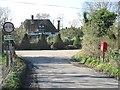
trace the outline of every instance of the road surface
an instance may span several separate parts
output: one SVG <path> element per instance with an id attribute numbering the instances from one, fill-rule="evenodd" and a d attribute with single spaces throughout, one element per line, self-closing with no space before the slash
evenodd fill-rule
<path id="1" fill-rule="evenodd" d="M 76 54 L 79 50 L 43 50 L 39 51 L 16 51 L 17 55 L 18 55 L 23 58 L 27 61 L 29 62 L 30 71 L 32 71 L 31 74 L 27 75 L 26 80 L 28 76 L 30 80 L 27 80 L 28 83 L 29 81 L 29 85 L 24 86 L 26 87 L 33 88 L 37 87 L 35 88 L 118 88 L 118 81 L 115 79 L 111 77 L 105 75 L 85 66 L 81 64 L 77 65 L 75 65 L 79 63 L 74 61 L 70 60 L 72 56 Z"/>

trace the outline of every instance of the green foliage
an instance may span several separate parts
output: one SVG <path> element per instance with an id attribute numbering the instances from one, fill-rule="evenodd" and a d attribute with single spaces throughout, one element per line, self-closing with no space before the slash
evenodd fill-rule
<path id="1" fill-rule="evenodd" d="M 84 12 L 83 15 L 84 19 L 84 23 L 88 23 L 89 19 L 88 21 L 87 14 L 87 12 Z"/>
<path id="2" fill-rule="evenodd" d="M 47 42 L 45 35 L 42 33 L 40 36 L 40 38 L 38 42 L 38 45 L 39 49 L 50 49 L 50 47 L 48 43 Z"/>
<path id="3" fill-rule="evenodd" d="M 74 28 L 76 29 L 70 28 L 67 28 L 60 30 L 61 37 L 64 42 L 66 39 L 70 40 L 74 38 L 76 36 L 83 37 L 83 32 L 81 28 Z"/>
<path id="4" fill-rule="evenodd" d="M 110 11 L 105 8 L 98 8 L 100 9 L 95 9 L 90 12 L 89 13 L 90 16 L 87 17 L 87 12 L 83 13 L 84 21 L 83 31 L 84 35 L 82 39 L 82 49 L 80 53 L 79 53 L 75 56 L 76 60 L 82 62 L 80 63 L 85 63 L 87 66 L 92 67 L 97 70 L 104 72 L 105 72 L 110 75 L 117 77 L 119 73 L 118 74 L 118 70 L 119 72 L 117 64 L 120 64 L 118 56 L 119 56 L 119 52 L 118 47 L 119 49 L 118 41 L 119 37 L 118 33 L 119 27 L 117 27 L 117 22 L 115 22 L 116 20 L 117 14 L 114 14 L 116 13 Z M 102 41 L 106 41 L 108 43 L 107 52 L 105 54 L 105 58 L 106 62 L 103 63 L 102 60 L 100 60 L 102 56 L 102 52 L 100 50 L 100 45 Z M 116 53 L 117 50 L 117 55 Z M 91 9 L 90 7 L 89 9 Z"/>
<path id="5" fill-rule="evenodd" d="M 80 48 L 81 47 L 81 43 L 80 39 L 78 39 L 83 37 L 83 33 L 82 28 L 74 28 L 70 27 L 72 28 L 67 28 L 60 30 L 61 39 L 63 40 L 64 44 L 66 49 L 71 49 Z M 75 38 L 75 36 L 79 36 L 79 38 L 77 38 Z"/>
<path id="6" fill-rule="evenodd" d="M 73 46 L 75 46 L 77 48 L 81 48 L 81 42 L 79 36 L 76 36 L 74 41 Z"/>
<path id="7" fill-rule="evenodd" d="M 20 45 L 20 49 L 30 49 L 30 42 L 29 38 L 27 34 L 25 34 L 22 41 Z"/>
<path id="8" fill-rule="evenodd" d="M 117 67 L 114 67 L 110 65 L 105 63 L 106 64 L 101 63 L 103 64 L 99 64 L 97 67 L 97 69 L 99 69 L 101 71 L 107 72 L 108 73 L 112 76 L 118 77 L 118 73 L 119 71 Z"/>
<path id="9" fill-rule="evenodd" d="M 59 34 L 55 37 L 55 42 L 52 44 L 51 48 L 56 49 L 64 49 L 64 44 L 61 38 L 60 34 Z"/>
<path id="10" fill-rule="evenodd" d="M 52 36 L 48 36 L 47 39 L 48 44 L 51 45 L 54 41 L 55 36 L 51 35 Z"/>
<path id="11" fill-rule="evenodd" d="M 0 65 L 6 64 L 5 63 L 5 56 L 0 55 Z"/>
<path id="12" fill-rule="evenodd" d="M 112 26 L 115 21 L 117 14 L 114 13 L 109 11 L 105 8 L 102 9 L 94 12 L 92 16 L 92 21 L 93 27 L 97 27 L 95 31 L 94 32 L 96 35 L 101 36 L 106 35 L 108 33 L 110 26 Z"/>
<path id="13" fill-rule="evenodd" d="M 92 58 L 88 58 L 86 61 L 86 64 L 88 64 L 92 62 L 94 60 Z"/>
<path id="14" fill-rule="evenodd" d="M 78 53 L 75 55 L 75 59 L 78 61 L 80 61 L 80 62 L 85 64 L 88 65 L 88 66 L 100 71 L 105 72 L 110 75 L 116 77 L 118 77 L 119 73 L 119 71 L 118 67 L 115 67 L 111 65 L 108 63 L 104 63 L 101 61 L 91 57 L 87 58 L 83 57 L 82 58 L 80 54 L 81 54 L 83 53 Z"/>
<path id="15" fill-rule="evenodd" d="M 14 66 L 12 72 L 9 77 L 4 83 L 3 88 L 3 90 L 5 89 L 12 90 L 16 90 L 21 87 L 21 76 L 23 72 L 26 67 L 25 62 L 19 58 L 18 57 L 14 59 L 17 61 L 14 62 Z"/>
<path id="16" fill-rule="evenodd" d="M 118 37 L 117 32 L 118 34 L 117 30 L 118 30 L 116 26 L 116 24 L 114 24 L 116 18 L 116 14 L 107 10 L 108 9 L 99 9 L 101 10 L 97 10 L 92 13 L 91 14 L 91 18 L 88 18 L 90 22 L 86 24 L 86 23 L 84 24 L 83 31 L 84 34 L 82 42 L 82 49 L 84 52 L 82 55 L 82 56 L 87 57 L 95 57 L 99 58 L 101 56 L 100 47 L 99 49 L 100 45 L 100 44 L 102 41 L 106 41 L 108 44 L 108 51 L 106 55 L 107 60 L 109 56 L 107 55 L 111 55 L 111 53 L 115 51 L 115 48 L 116 50 L 118 46 L 117 43 L 118 42 L 117 39 L 118 38 L 117 35 Z"/>
<path id="17" fill-rule="evenodd" d="M 25 33 L 26 33 L 25 29 L 21 28 L 15 28 L 15 31 L 13 33 L 15 39 L 14 40 L 16 45 L 19 45 L 21 43 Z"/>

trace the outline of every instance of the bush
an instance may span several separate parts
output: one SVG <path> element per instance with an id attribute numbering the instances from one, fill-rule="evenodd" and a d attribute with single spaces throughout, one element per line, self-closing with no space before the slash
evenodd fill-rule
<path id="1" fill-rule="evenodd" d="M 69 45 L 73 45 L 74 40 L 70 39 L 66 37 L 64 41 L 64 43 L 66 46 Z"/>
<path id="2" fill-rule="evenodd" d="M 92 58 L 88 58 L 86 61 L 86 64 L 91 64 L 89 63 L 93 61 L 93 59 Z"/>
<path id="3" fill-rule="evenodd" d="M 99 65 L 101 62 L 102 61 L 93 59 L 89 64 L 91 67 L 95 67 Z"/>
<path id="4" fill-rule="evenodd" d="M 53 35 L 51 35 L 47 37 L 47 41 L 50 46 L 54 41 L 55 36 Z"/>
<path id="5" fill-rule="evenodd" d="M 75 39 L 73 43 L 73 45 L 77 48 L 81 48 L 81 42 L 79 36 L 78 36 L 76 37 L 75 38 Z"/>
<path id="6" fill-rule="evenodd" d="M 58 34 L 55 38 L 55 42 L 53 42 L 53 44 L 51 46 L 52 49 L 64 49 L 65 46 L 61 38 L 60 34 Z"/>
<path id="7" fill-rule="evenodd" d="M 78 61 L 83 62 L 84 61 L 85 63 L 86 59 L 87 58 L 84 58 L 81 56 L 82 50 L 80 51 L 75 55 L 75 59 Z"/>
<path id="8" fill-rule="evenodd" d="M 27 34 L 25 34 L 21 43 L 19 47 L 18 45 L 18 48 L 27 50 L 30 49 L 30 41 Z"/>
<path id="9" fill-rule="evenodd" d="M 40 36 L 40 40 L 38 42 L 38 49 L 50 49 L 50 47 L 48 43 L 47 42 L 45 35 L 42 33 Z"/>

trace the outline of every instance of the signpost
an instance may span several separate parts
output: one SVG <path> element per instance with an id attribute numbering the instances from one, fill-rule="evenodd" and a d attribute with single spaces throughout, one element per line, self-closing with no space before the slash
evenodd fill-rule
<path id="1" fill-rule="evenodd" d="M 15 31 L 14 30 L 14 26 L 13 23 L 9 22 L 5 22 L 3 25 L 3 29 L 7 35 L 4 35 L 4 40 L 6 40 L 9 44 L 8 45 L 9 49 L 10 63 L 12 64 L 13 63 L 12 50 L 12 45 L 11 40 L 14 40 L 13 35 L 12 37 L 11 32 Z"/>
<path id="2" fill-rule="evenodd" d="M 13 23 L 9 22 L 5 22 L 3 25 L 3 30 L 7 33 L 9 34 L 14 31 L 14 27 Z"/>
<path id="3" fill-rule="evenodd" d="M 11 35 L 4 35 L 4 40 L 14 40 L 14 37 Z"/>

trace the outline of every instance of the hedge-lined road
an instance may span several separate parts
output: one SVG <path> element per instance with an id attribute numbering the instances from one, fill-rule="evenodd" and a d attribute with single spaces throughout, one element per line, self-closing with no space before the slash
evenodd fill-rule
<path id="1" fill-rule="evenodd" d="M 88 68 L 81 64 L 82 65 L 75 65 L 78 63 L 71 60 L 70 59 L 72 56 L 76 54 L 79 50 L 46 50 L 42 51 L 43 50 L 39 51 L 16 51 L 17 55 L 21 56 L 22 57 L 26 60 L 30 62 L 31 63 L 32 77 L 30 81 L 30 86 L 28 87 L 50 88 L 117 88 L 118 86 L 118 81 L 113 78 L 111 78 L 95 71 L 95 70 Z"/>

